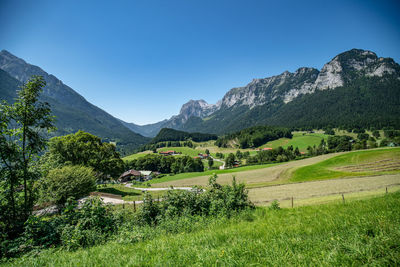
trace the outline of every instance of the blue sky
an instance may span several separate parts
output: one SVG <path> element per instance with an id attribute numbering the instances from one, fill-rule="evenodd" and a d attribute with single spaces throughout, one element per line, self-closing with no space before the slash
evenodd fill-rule
<path id="1" fill-rule="evenodd" d="M 391 57 L 400 63 L 400 4 L 396 1 L 260 1 L 254 0 L 232 1 L 217 0 L 119 1 L 44 1 L 0 0 L 0 49 L 5 49 L 56 76 L 91 102 L 113 115 L 126 121 L 141 124 L 156 122 L 178 113 L 181 105 L 191 99 L 203 99 L 210 103 L 216 103 L 231 88 L 245 85 L 255 78 L 261 78 L 279 74 L 286 70 L 293 71 L 302 66 L 320 68 L 338 53 L 354 48 L 369 49 L 384 57 Z"/>

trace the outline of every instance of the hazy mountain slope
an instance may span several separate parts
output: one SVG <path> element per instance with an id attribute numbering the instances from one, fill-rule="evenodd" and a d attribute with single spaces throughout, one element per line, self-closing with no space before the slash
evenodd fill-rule
<path id="1" fill-rule="evenodd" d="M 96 135 L 107 141 L 113 141 L 117 142 L 117 146 L 120 151 L 129 151 L 149 141 L 150 139 L 135 133 L 124 126 L 120 121 L 104 111 L 88 102 L 80 95 L 59 80 L 54 76 L 48 74 L 37 66 L 33 66 L 3 50 L 0 53 L 0 68 L 16 79 L 14 81 L 5 75 L 0 76 L 2 83 L 15 88 L 14 91 L 18 88 L 19 84 L 28 80 L 31 75 L 39 75 L 43 76 L 47 84 L 43 91 L 42 99 L 50 103 L 52 107 L 53 113 L 57 118 L 56 123 L 58 130 L 55 134 L 60 135 L 76 132 L 78 130 L 83 130 Z M 1 94 L 3 94 L 3 89 L 0 90 Z"/>
<path id="2" fill-rule="evenodd" d="M 153 124 L 142 125 L 138 125 L 133 123 L 128 123 L 124 121 L 120 120 L 123 125 L 134 132 L 135 132 L 147 137 L 155 137 L 158 133 L 164 126 L 168 120 L 164 120 Z"/>

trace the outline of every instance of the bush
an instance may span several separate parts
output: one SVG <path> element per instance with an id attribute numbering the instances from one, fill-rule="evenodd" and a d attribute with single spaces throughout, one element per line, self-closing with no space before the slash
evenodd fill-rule
<path id="1" fill-rule="evenodd" d="M 278 201 L 276 200 L 274 200 L 271 204 L 269 208 L 271 210 L 280 210 L 280 206 Z"/>
<path id="2" fill-rule="evenodd" d="M 215 175 L 209 179 L 209 187 L 204 191 L 198 188 L 194 188 L 190 191 L 175 190 L 171 190 L 163 197 L 163 201 L 159 203 L 152 200 L 150 195 L 146 194 L 144 200 L 142 207 L 138 214 L 138 222 L 144 223 L 148 225 L 153 225 L 157 224 L 161 221 L 179 218 L 185 216 L 206 216 L 210 215 L 215 216 L 230 216 L 234 213 L 241 210 L 254 207 L 252 203 L 248 199 L 248 195 L 244 184 L 237 184 L 234 176 L 233 178 L 232 185 L 221 185 L 216 182 L 217 176 Z"/>
<path id="3" fill-rule="evenodd" d="M 76 199 L 86 196 L 91 192 L 96 190 L 96 179 L 94 171 L 91 168 L 82 166 L 66 166 L 59 169 L 54 169 L 50 171 L 47 176 L 41 181 L 40 185 L 40 189 L 41 201 L 49 201 L 54 203 L 60 206 L 65 204 L 65 203 L 70 196 Z"/>

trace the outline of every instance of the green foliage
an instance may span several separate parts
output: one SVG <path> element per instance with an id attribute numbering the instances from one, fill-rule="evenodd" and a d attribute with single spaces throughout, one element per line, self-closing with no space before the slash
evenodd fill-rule
<path id="1" fill-rule="evenodd" d="M 213 134 L 197 133 L 190 133 L 173 129 L 168 128 L 164 128 L 160 130 L 160 132 L 151 141 L 152 144 L 164 141 L 183 141 L 192 140 L 196 142 L 200 142 L 212 140 L 216 140 L 217 136 Z"/>
<path id="2" fill-rule="evenodd" d="M 140 152 L 144 151 L 151 150 L 155 153 L 156 153 L 158 148 L 169 147 L 186 147 L 193 148 L 194 146 L 193 142 L 190 140 L 186 141 L 167 141 L 154 143 L 150 143 L 142 146 L 137 149 L 136 152 Z"/>
<path id="3" fill-rule="evenodd" d="M 328 147 L 330 150 L 338 152 L 343 151 L 350 151 L 352 147 L 351 148 L 351 143 L 352 137 L 348 136 L 330 136 L 328 139 L 327 144 L 328 142 Z"/>
<path id="4" fill-rule="evenodd" d="M 144 266 L 148 265 L 177 266 L 212 266 L 218 264 L 229 266 L 386 266 L 395 266 L 400 264 L 400 250 L 399 246 L 400 232 L 400 217 L 400 193 L 389 194 L 382 197 L 359 201 L 349 201 L 344 205 L 340 202 L 324 205 L 302 207 L 291 209 L 282 209 L 278 212 L 268 212 L 265 207 L 243 212 L 229 219 L 225 218 L 185 216 L 178 219 L 162 222 L 155 227 L 146 226 L 137 227 L 127 224 L 113 240 L 103 245 L 71 252 L 62 250 L 53 250 L 43 251 L 39 255 L 19 258 L 7 264 L 11 266 L 107 266 L 111 264 L 117 266 Z"/>
<path id="5" fill-rule="evenodd" d="M 232 168 L 235 162 L 235 157 L 233 153 L 231 153 L 226 157 L 225 162 L 225 164 L 227 168 Z"/>
<path id="6" fill-rule="evenodd" d="M 276 149 L 268 150 L 264 151 L 264 150 L 260 151 L 254 156 L 248 158 L 247 161 L 248 164 L 259 164 L 268 163 L 279 162 L 283 162 L 295 159 L 296 157 L 300 157 L 301 155 L 297 147 L 297 150 L 293 150 L 293 146 L 289 146 L 286 150 L 281 147 L 275 148 Z"/>
<path id="7" fill-rule="evenodd" d="M 281 209 L 278 201 L 276 200 L 274 200 L 269 207 L 270 210 L 279 210 Z"/>
<path id="8" fill-rule="evenodd" d="M 96 190 L 96 179 L 95 172 L 90 167 L 80 166 L 65 166 L 61 168 L 50 170 L 46 177 L 40 181 L 40 194 L 42 202 L 50 201 L 58 205 L 64 205 L 68 198 L 72 197 L 76 199 L 86 196 L 91 192 Z"/>
<path id="9" fill-rule="evenodd" d="M 187 156 L 174 157 L 150 154 L 143 157 L 130 161 L 126 163 L 127 168 L 131 169 L 157 171 L 163 173 L 173 173 L 196 172 L 200 172 L 204 171 L 204 166 L 203 162 L 199 159 L 195 159 L 191 157 Z"/>
<path id="10" fill-rule="evenodd" d="M 77 133 L 64 136 L 50 138 L 48 155 L 44 158 L 50 161 L 49 165 L 56 167 L 68 165 L 81 165 L 93 168 L 93 169 L 101 179 L 116 178 L 124 171 L 124 164 L 119 154 L 116 150 L 116 148 L 113 144 L 102 142 L 100 138 L 82 131 L 78 131 Z"/>
<path id="11" fill-rule="evenodd" d="M 234 176 L 233 178 L 232 185 L 221 185 L 216 182 L 218 176 L 214 175 L 209 178 L 209 187 L 204 191 L 198 188 L 194 188 L 190 191 L 184 190 L 179 191 L 175 190 L 169 190 L 160 203 L 154 201 L 148 193 L 145 197 L 143 205 L 138 215 L 138 219 L 140 223 L 145 223 L 151 225 L 157 224 L 161 221 L 172 219 L 176 219 L 177 217 L 198 215 L 205 216 L 213 215 L 214 216 L 230 216 L 236 212 L 248 208 L 252 208 L 253 204 L 248 199 L 248 194 L 244 184 L 237 184 Z"/>
<path id="12" fill-rule="evenodd" d="M 215 143 L 219 147 L 227 147 L 231 145 L 229 145 L 232 141 L 236 141 L 239 143 L 239 147 L 243 149 L 251 147 L 257 147 L 262 145 L 270 141 L 278 139 L 284 137 L 289 138 L 293 138 L 290 130 L 286 128 L 282 128 L 266 126 L 256 126 L 249 128 L 230 134 L 226 135 L 222 137 L 219 137 Z"/>
<path id="13" fill-rule="evenodd" d="M 12 239 L 19 235 L 23 223 L 28 217 L 32 209 L 34 199 L 33 182 L 41 176 L 35 167 L 35 163 L 39 154 L 45 149 L 47 141 L 43 134 L 45 132 L 53 129 L 53 119 L 50 115 L 51 111 L 48 103 L 39 101 L 39 97 L 45 84 L 43 77 L 37 76 L 33 76 L 26 84 L 22 85 L 15 102 L 11 105 L 4 102 L 0 104 L 0 193 L 1 197 L 0 201 L 0 217 L 3 221 L 0 225 L 6 237 Z M 22 189 L 22 193 L 16 192 Z"/>
<path id="14" fill-rule="evenodd" d="M 214 163 L 214 161 L 212 157 L 208 157 L 207 161 L 209 169 L 211 169 L 213 167 Z"/>

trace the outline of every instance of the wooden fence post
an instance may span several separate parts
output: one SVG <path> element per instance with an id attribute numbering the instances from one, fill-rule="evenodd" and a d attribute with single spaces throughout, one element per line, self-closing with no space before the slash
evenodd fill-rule
<path id="1" fill-rule="evenodd" d="M 291 196 L 291 206 L 293 209 L 294 205 L 293 196 L 292 198 Z"/>
<path id="2" fill-rule="evenodd" d="M 388 188 L 386 186 L 386 195 L 388 192 Z"/>
<path id="3" fill-rule="evenodd" d="M 343 205 L 345 202 L 344 194 L 342 194 Z"/>
<path id="4" fill-rule="evenodd" d="M 123 207 L 124 210 L 125 208 L 125 204 L 124 202 L 122 207 Z"/>
<path id="5" fill-rule="evenodd" d="M 133 201 L 134 207 L 134 212 L 136 212 L 136 203 L 137 202 Z"/>

